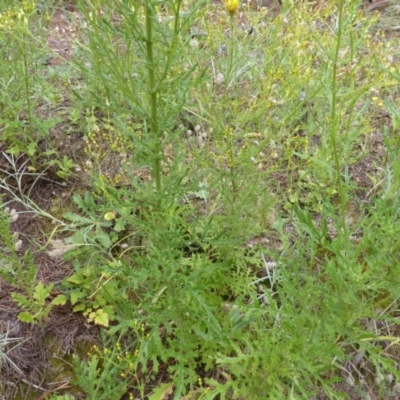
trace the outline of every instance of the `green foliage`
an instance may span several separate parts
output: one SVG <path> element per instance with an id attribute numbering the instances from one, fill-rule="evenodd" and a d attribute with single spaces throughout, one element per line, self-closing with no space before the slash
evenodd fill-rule
<path id="1" fill-rule="evenodd" d="M 108 122 L 132 140 L 129 150 L 135 154 L 127 165 L 128 184 L 117 187 L 100 176 L 94 178 L 94 193 L 73 198 L 82 212 L 64 215 L 78 231 L 71 237 L 76 247 L 66 256 L 75 259 L 75 272 L 65 283 L 71 302 L 91 320 L 112 310 L 113 319 L 103 349 L 97 349 L 88 362 L 79 364 L 85 371 L 85 382 L 78 383 L 90 393 L 105 392 L 105 385 L 98 375 L 100 370 L 124 390 L 139 390 L 142 397 L 159 396 L 172 389 L 176 400 L 190 395 L 203 399 L 218 398 L 308 398 L 322 388 L 330 398 L 343 398 L 332 386 L 341 380 L 337 372 L 349 359 L 350 351 L 365 351 L 367 364 L 376 372 L 382 368 L 399 378 L 394 363 L 379 348 L 380 338 L 397 345 L 393 337 L 367 327 L 364 320 L 391 320 L 392 308 L 399 297 L 398 282 L 385 267 L 385 258 L 369 260 L 370 251 L 381 254 L 388 224 L 379 233 L 372 218 L 361 218 L 358 224 L 343 212 L 357 186 L 345 171 L 359 159 L 354 150 L 361 137 L 371 131 L 364 106 L 372 82 L 381 84 L 384 91 L 390 86 L 379 73 L 352 92 L 366 64 L 353 59 L 366 44 L 362 37 L 374 21 L 366 21 L 360 30 L 348 30 L 357 12 L 352 3 L 341 16 L 340 37 L 315 30 L 306 16 L 312 10 L 305 4 L 288 25 L 280 16 L 269 26 L 270 34 L 253 39 L 241 38 L 245 49 L 260 47 L 266 60 L 258 87 L 251 85 L 260 68 L 256 58 L 243 58 L 234 38 L 230 38 L 227 58 L 221 57 L 216 67 L 225 72 L 224 89 L 206 87 L 198 94 L 195 71 L 188 65 L 181 35 L 185 23 L 176 31 L 175 19 L 153 19 L 155 52 L 140 43 L 149 13 L 154 13 L 153 3 L 128 9 L 119 0 L 112 3 L 122 18 L 120 25 L 112 24 L 107 6 L 99 18 L 86 10 L 91 29 L 84 52 L 90 56 L 91 72 L 80 66 L 87 79 L 93 103 L 107 111 Z M 210 137 L 198 147 L 181 144 L 181 129 L 173 128 L 183 102 L 187 102 L 202 125 L 195 132 L 210 131 Z M 283 170 L 287 177 L 281 190 L 275 187 L 279 200 L 263 187 L 268 177 Z M 266 231 L 281 238 L 275 247 L 253 239 Z M 140 165 L 151 166 L 151 180 L 140 181 L 133 172 Z M 207 39 L 207 48 L 216 50 L 222 40 L 215 27 Z M 135 115 L 135 131 L 123 126 L 127 109 Z M 197 109 L 187 96 L 189 86 L 200 104 Z M 358 203 L 357 215 L 372 215 L 370 211 Z M 379 219 L 386 210 L 374 204 L 374 216 Z M 100 130 L 101 121 L 92 116 L 92 131 Z M 158 375 L 166 373 L 171 380 L 158 385 Z M 181 74 L 167 64 L 179 59 Z M 336 77 L 351 67 L 353 73 L 338 81 Z M 201 47 L 197 55 L 198 70 L 203 70 Z M 184 76 L 184 94 L 174 84 Z M 365 233 L 360 241 L 348 237 L 360 231 Z M 136 67 L 134 77 L 126 74 L 133 62 Z M 223 380 L 212 375 L 217 370 L 223 372 Z M 383 314 L 374 314 L 379 302 Z M 268 160 L 260 148 L 272 155 Z M 175 12 L 178 2 L 169 4 Z M 275 38 L 281 34 L 284 46 Z M 366 232 L 373 232 L 374 244 Z M 256 277 L 263 269 L 266 277 Z M 322 22 L 323 15 L 312 14 Z M 299 57 L 288 56 L 297 50 Z M 281 209 L 273 209 L 277 201 Z"/>
<path id="2" fill-rule="evenodd" d="M 0 262 L 0 278 L 11 285 L 17 292 L 11 293 L 11 297 L 22 310 L 18 315 L 18 319 L 23 322 L 43 325 L 43 323 L 47 318 L 51 308 L 55 305 L 66 304 L 63 300 L 63 295 L 59 295 L 50 302 L 49 297 L 54 286 L 53 282 L 47 285 L 40 281 L 36 285 L 36 277 L 37 269 L 32 255 L 28 250 L 21 258 L 19 252 L 20 243 L 22 246 L 22 240 L 18 240 L 18 235 L 13 234 L 10 228 L 11 213 L 0 209 L 0 250 L 2 253 L 2 258 Z"/>
<path id="3" fill-rule="evenodd" d="M 50 295 L 52 289 L 54 285 L 50 284 L 45 286 L 42 282 L 39 282 L 34 289 L 33 298 L 30 298 L 24 295 L 17 293 L 12 293 L 12 297 L 18 306 L 24 310 L 28 310 L 19 313 L 18 317 L 22 322 L 31 323 L 40 323 L 47 318 L 50 311 L 52 307 L 52 303 L 48 303 L 47 300 Z"/>
<path id="4" fill-rule="evenodd" d="M 333 400 L 347 396 L 337 391 L 337 384 L 355 385 L 360 393 L 375 387 L 384 398 L 395 397 L 400 376 L 398 368 L 399 236 L 399 181 L 398 143 L 399 113 L 394 99 L 399 81 L 391 55 L 378 33 L 372 33 L 377 17 L 364 17 L 357 1 L 331 2 L 317 11 L 310 2 L 284 2 L 282 14 L 273 18 L 263 11 L 241 15 L 256 28 L 252 34 L 241 31 L 237 16 L 199 1 L 187 8 L 183 1 L 166 0 L 164 12 L 158 2 L 98 1 L 78 3 L 84 25 L 73 62 L 79 79 L 71 80 L 76 103 L 67 113 L 70 123 L 83 129 L 88 179 L 72 196 L 74 207 L 66 210 L 50 237 L 59 234 L 68 252 L 62 253 L 72 272 L 57 288 L 63 292 L 50 302 L 53 284 L 36 283 L 36 270 L 29 251 L 21 257 L 9 228 L 10 215 L 4 214 L 0 225 L 5 261 L 0 260 L 2 278 L 19 289 L 12 296 L 22 309 L 19 319 L 36 324 L 45 319 L 52 306 L 69 304 L 89 322 L 102 327 L 102 341 L 85 357 L 75 357 L 76 381 L 90 399 L 150 398 L 199 399 L 306 399 L 323 392 Z M 370 139 L 376 132 L 376 119 L 385 107 L 392 123 L 381 128 L 382 148 L 375 148 Z M 56 160 L 59 178 L 72 177 L 76 161 L 67 157 Z M 16 107 L 30 107 L 25 100 L 4 105 L 5 118 L 16 121 Z M 20 151 L 35 153 L 22 142 Z"/>
<path id="5" fill-rule="evenodd" d="M 119 400 L 126 391 L 126 385 L 124 381 L 118 382 L 120 368 L 112 362 L 103 362 L 103 364 L 98 356 L 94 355 L 87 364 L 84 364 L 75 357 L 75 363 L 77 370 L 78 383 L 85 391 L 90 399 L 108 400 L 106 399 L 115 400 Z"/>
<path id="6" fill-rule="evenodd" d="M 51 395 L 53 396 L 49 397 L 49 400 L 75 400 L 75 397 L 71 395 L 67 395 L 69 394 L 65 395 Z"/>
<path id="7" fill-rule="evenodd" d="M 42 80 L 42 69 L 48 52 L 39 39 L 38 25 L 35 32 L 32 28 L 32 22 L 35 18 L 35 1 L 25 1 L 21 2 L 7 2 L 7 6 L 0 9 L 0 42 L 1 46 L 0 69 L 0 91 L 1 95 L 0 108 L 0 123 L 2 127 L 0 139 L 7 144 L 7 152 L 15 156 L 25 153 L 34 164 L 38 156 L 38 142 L 48 138 L 50 129 L 56 125 L 60 120 L 49 115 L 46 119 L 38 111 L 42 98 L 42 89 L 45 84 Z M 36 81 L 31 78 L 35 75 L 40 78 Z"/>

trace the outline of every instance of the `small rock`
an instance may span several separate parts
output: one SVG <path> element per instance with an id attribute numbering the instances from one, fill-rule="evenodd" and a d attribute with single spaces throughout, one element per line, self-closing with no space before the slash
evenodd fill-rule
<path id="1" fill-rule="evenodd" d="M 215 77 L 214 78 L 214 84 L 217 85 L 222 85 L 220 84 L 224 83 L 224 79 L 225 81 L 223 74 L 221 73 L 217 73 Z"/>
<path id="2" fill-rule="evenodd" d="M 346 382 L 349 386 L 353 387 L 355 386 L 355 382 L 353 377 L 351 377 L 353 376 L 349 374 L 346 378 Z"/>
<path id="3" fill-rule="evenodd" d="M 394 379 L 393 375 L 391 374 L 387 374 L 385 378 L 388 383 L 392 383 Z"/>
<path id="4" fill-rule="evenodd" d="M 22 246 L 23 246 L 23 242 L 22 240 L 18 240 L 15 244 L 15 251 L 17 251 L 21 250 Z"/>

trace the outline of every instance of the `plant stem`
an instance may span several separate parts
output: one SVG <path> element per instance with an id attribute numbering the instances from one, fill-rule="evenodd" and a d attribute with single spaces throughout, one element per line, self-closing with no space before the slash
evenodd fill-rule
<path id="1" fill-rule="evenodd" d="M 235 160 L 234 158 L 233 133 L 232 131 L 229 131 L 229 138 L 230 144 L 229 153 L 229 166 L 231 178 L 232 187 L 233 193 L 237 193 L 237 188 L 235 178 L 235 170 L 234 166 Z"/>
<path id="2" fill-rule="evenodd" d="M 26 45 L 24 37 L 22 40 L 22 45 L 21 49 L 23 58 L 24 78 L 25 96 L 26 96 L 28 116 L 28 133 L 31 140 L 33 140 L 32 123 L 32 109 L 30 95 L 30 84 L 29 77 L 28 64 L 26 52 Z"/>
<path id="3" fill-rule="evenodd" d="M 157 194 L 161 192 L 161 146 L 160 142 L 158 121 L 157 104 L 157 95 L 155 75 L 153 40 L 153 20 L 155 17 L 154 9 L 151 0 L 147 0 L 145 4 L 146 32 L 146 39 L 147 61 L 149 82 L 150 104 L 150 125 L 154 140 L 153 159 L 153 172 L 156 183 Z"/>
<path id="4" fill-rule="evenodd" d="M 337 37 L 336 46 L 333 63 L 332 82 L 332 93 L 331 116 L 331 130 L 330 134 L 336 168 L 336 174 L 337 186 L 340 198 L 340 211 L 342 223 L 342 228 L 345 233 L 346 230 L 346 197 L 342 183 L 341 168 L 337 146 L 337 142 L 336 138 L 338 126 L 338 119 L 336 115 L 337 105 L 337 74 L 339 59 L 339 53 L 342 39 L 343 23 L 343 16 L 344 0 L 340 0 L 339 7 L 339 12 L 337 30 Z"/>
<path id="5" fill-rule="evenodd" d="M 229 55 L 229 61 L 227 79 L 227 81 L 228 83 L 232 72 L 233 67 L 233 63 L 234 43 L 234 28 L 233 17 L 233 13 L 230 13 L 230 19 L 231 37 Z"/>

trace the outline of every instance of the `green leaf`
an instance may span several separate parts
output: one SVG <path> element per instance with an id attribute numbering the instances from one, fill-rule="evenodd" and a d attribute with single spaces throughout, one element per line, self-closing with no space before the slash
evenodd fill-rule
<path id="1" fill-rule="evenodd" d="M 73 200 L 78 207 L 82 209 L 83 208 L 85 208 L 85 206 L 84 202 L 82 198 L 79 194 L 75 193 L 73 196 Z"/>
<path id="2" fill-rule="evenodd" d="M 173 393 L 173 384 L 171 383 L 161 383 L 155 390 L 154 388 L 153 394 L 148 397 L 148 400 L 163 400 L 167 399 L 169 395 Z"/>
<path id="3" fill-rule="evenodd" d="M 103 305 L 104 307 L 107 303 L 103 296 L 99 294 L 98 293 L 95 297 L 95 301 L 98 305 L 103 307 Z"/>
<path id="4" fill-rule="evenodd" d="M 107 305 L 103 307 L 103 312 L 105 312 L 108 316 L 109 320 L 113 321 L 115 319 L 115 315 L 113 307 L 109 305 Z"/>
<path id="5" fill-rule="evenodd" d="M 85 281 L 85 277 L 79 273 L 73 275 L 67 279 L 68 282 L 78 284 L 78 285 L 84 282 Z"/>
<path id="6" fill-rule="evenodd" d="M 39 319 L 42 321 L 45 319 L 47 319 L 49 314 L 51 310 L 53 305 L 50 302 L 45 308 L 37 312 L 34 316 L 35 319 Z"/>
<path id="7" fill-rule="evenodd" d="M 87 191 L 85 194 L 84 203 L 85 201 L 86 205 L 95 207 L 96 205 L 94 201 L 94 199 L 93 195 L 89 192 Z"/>
<path id="8" fill-rule="evenodd" d="M 111 245 L 111 241 L 108 234 L 106 233 L 98 226 L 96 230 L 96 238 L 105 249 L 108 249 Z"/>
<path id="9" fill-rule="evenodd" d="M 73 312 L 79 312 L 85 310 L 86 307 L 85 304 L 82 303 L 77 305 L 73 308 Z"/>
<path id="10" fill-rule="evenodd" d="M 36 144 L 35 142 L 31 142 L 27 147 L 26 151 L 29 156 L 34 156 L 34 155 L 36 151 Z"/>
<path id="11" fill-rule="evenodd" d="M 63 218 L 69 221 L 82 224 L 89 224 L 94 222 L 91 219 L 87 218 L 75 213 L 71 212 L 67 212 L 63 214 Z"/>
<path id="12" fill-rule="evenodd" d="M 107 327 L 109 326 L 109 318 L 107 313 L 106 313 L 101 309 L 97 311 L 97 314 L 94 319 L 94 323 L 98 325 L 101 325 Z"/>
<path id="13" fill-rule="evenodd" d="M 26 297 L 18 293 L 12 293 L 11 295 L 12 299 L 16 302 L 18 306 L 24 308 L 28 308 L 30 305 L 30 303 Z"/>
<path id="14" fill-rule="evenodd" d="M 67 297 L 65 295 L 61 294 L 59 295 L 53 299 L 52 304 L 55 305 L 65 305 L 67 301 Z"/>
<path id="15" fill-rule="evenodd" d="M 85 295 L 79 290 L 75 290 L 71 292 L 70 296 L 70 300 L 72 305 L 76 304 L 78 300 L 82 298 Z"/>
<path id="16" fill-rule="evenodd" d="M 27 312 L 22 312 L 18 314 L 18 319 L 23 322 L 28 323 L 35 323 L 33 315 Z"/>
<path id="17" fill-rule="evenodd" d="M 116 221 L 114 228 L 114 231 L 119 232 L 123 231 L 124 230 L 126 225 L 126 221 L 125 220 L 121 218 L 117 218 Z"/>
<path id="18" fill-rule="evenodd" d="M 20 155 L 22 151 L 18 144 L 15 144 L 8 148 L 6 152 L 15 156 L 19 156 Z"/>
<path id="19" fill-rule="evenodd" d="M 97 313 L 96 311 L 91 311 L 93 312 L 90 312 L 88 316 L 89 320 L 92 320 L 96 317 Z"/>
<path id="20" fill-rule="evenodd" d="M 76 231 L 70 238 L 71 242 L 74 244 L 81 244 L 85 242 L 85 235 L 80 231 Z"/>
<path id="21" fill-rule="evenodd" d="M 37 300 L 39 304 L 43 304 L 48 296 L 49 296 L 54 284 L 50 284 L 46 286 L 42 283 L 44 282 L 39 282 L 36 287 L 35 290 L 34 296 L 32 297 Z"/>

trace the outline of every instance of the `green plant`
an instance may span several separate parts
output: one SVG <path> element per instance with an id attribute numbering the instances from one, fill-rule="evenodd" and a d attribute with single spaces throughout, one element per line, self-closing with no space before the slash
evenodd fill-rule
<path id="1" fill-rule="evenodd" d="M 84 268 L 80 267 L 80 263 L 74 262 L 77 272 L 68 278 L 64 284 L 67 291 L 68 297 L 64 296 L 64 304 L 69 299 L 74 312 L 82 312 L 89 322 L 108 327 L 109 321 L 114 319 L 114 311 L 113 306 L 109 304 L 104 297 L 104 290 L 110 296 L 118 297 L 118 288 L 112 277 L 103 273 L 100 277 L 97 271 L 92 266 L 88 265 Z"/>
<path id="2" fill-rule="evenodd" d="M 0 120 L 2 127 L 0 138 L 8 145 L 6 152 L 17 157 L 23 153 L 29 156 L 32 163 L 36 164 L 38 154 L 38 144 L 40 140 L 47 139 L 50 128 L 54 127 L 59 119 L 50 117 L 44 118 L 38 111 L 41 95 L 40 83 L 32 80 L 33 70 L 40 76 L 40 69 L 43 64 L 46 53 L 37 37 L 38 32 L 32 32 L 31 24 L 35 17 L 35 1 L 11 2 L 1 8 L 0 39 L 2 55 L 0 65 L 1 76 L 0 89 L 2 97 L 0 104 L 1 115 Z"/>
<path id="3" fill-rule="evenodd" d="M 75 170 L 77 166 L 72 159 L 67 157 L 68 156 L 63 156 L 61 160 L 57 159 L 53 160 L 47 164 L 54 166 L 52 165 L 54 165 L 58 168 L 56 173 L 58 177 L 62 179 L 66 179 L 71 178 L 75 172 Z"/>
<path id="4" fill-rule="evenodd" d="M 13 289 L 22 290 L 22 293 L 19 291 L 11 293 L 11 297 L 22 310 L 18 315 L 18 319 L 23 322 L 32 323 L 37 323 L 43 326 L 43 322 L 47 317 L 51 309 L 54 305 L 58 305 L 61 298 L 57 297 L 50 302 L 48 299 L 54 284 L 45 285 L 41 282 L 35 283 L 37 270 L 32 254 L 28 251 L 21 257 L 19 252 L 23 244 L 21 239 L 18 240 L 18 236 L 12 233 L 9 226 L 10 220 L 9 214 L 0 210 L 0 226 L 1 230 L 0 237 L 0 248 L 3 254 L 3 257 L 0 264 L 1 268 L 0 273 L 0 277 L 5 281 L 12 285 Z"/>
<path id="5" fill-rule="evenodd" d="M 183 129 L 167 119 L 166 112 L 176 117 L 181 108 L 171 109 L 171 86 L 154 83 L 163 61 L 169 59 L 158 45 L 165 44 L 160 33 L 176 24 L 178 3 L 170 4 L 173 17 L 155 19 L 155 4 L 135 5 L 131 11 L 114 2 L 123 20 L 113 26 L 107 6 L 100 17 L 87 13 L 92 28 L 85 51 L 91 50 L 91 71 L 81 68 L 88 78 L 88 91 L 101 88 L 105 102 L 97 94 L 92 100 L 107 116 L 92 111 L 90 131 L 118 132 L 131 140 L 124 184 L 117 186 L 100 176 L 94 178 L 97 200 L 88 198 L 83 214 L 66 215 L 78 231 L 73 237 L 76 247 L 67 257 L 80 258 L 67 289 L 81 296 L 76 301 L 78 309 L 94 311 L 106 304 L 114 310 L 107 340 L 91 360 L 99 373 L 111 374 L 126 391 L 139 390 L 142 397 L 151 396 L 150 386 L 173 391 L 174 398 L 184 398 L 191 393 L 199 398 L 306 398 L 322 389 L 330 398 L 340 398 L 334 389 L 351 351 L 361 349 L 370 355 L 365 360 L 376 374 L 380 365 L 395 375 L 394 364 L 378 345 L 381 337 L 396 346 L 395 338 L 380 331 L 369 332 L 364 320 L 377 318 L 373 311 L 378 298 L 385 304 L 395 304 L 399 294 L 389 275 L 378 276 L 385 263 L 365 259 L 365 253 L 382 247 L 385 227 L 372 246 L 366 234 L 358 244 L 349 234 L 367 230 L 376 223 L 365 217 L 369 212 L 357 203 L 359 224 L 344 210 L 357 188 L 347 169 L 359 160 L 356 147 L 371 130 L 370 120 L 365 115 L 372 85 L 386 85 L 384 75 L 374 75 L 357 87 L 368 62 L 363 57 L 366 33 L 374 22 L 362 19 L 356 31 L 352 24 L 359 16 L 355 3 L 330 6 L 328 14 L 316 12 L 309 3 L 294 10 L 289 4 L 290 25 L 281 15 L 271 22 L 266 33 L 253 38 L 238 33 L 229 40 L 230 52 L 214 60 L 211 56 L 224 46 L 223 31 L 235 22 L 231 18 L 210 29 L 200 11 L 198 24 L 208 30 L 204 46 L 197 49 L 193 59 L 205 70 L 204 58 L 211 57 L 216 76 L 228 64 L 230 82 L 192 86 L 191 95 L 181 99 L 191 124 L 185 144 L 180 135 Z M 125 75 L 141 37 L 149 40 L 139 49 L 147 64 L 135 59 L 137 67 L 133 77 Z M 331 14 L 340 16 L 337 28 L 315 29 L 317 23 L 324 25 Z M 105 391 L 98 375 L 94 375 L 87 391 Z M 151 166 L 150 178 L 139 178 L 136 166 Z M 188 65 L 189 48 L 180 52 L 181 70 Z M 127 110 L 134 110 L 134 129 L 127 129 Z M 199 147 L 190 135 L 206 134 Z M 164 386 L 156 382 L 159 373 L 169 376 Z M 392 322 L 389 309 L 378 318 Z M 173 32 L 170 44 L 182 37 L 181 26 L 177 37 Z M 223 378 L 212 375 L 215 370 L 223 371 Z M 261 269 L 268 278 L 256 279 Z M 118 349 L 114 336 L 120 333 Z M 95 153 L 94 143 L 87 155 Z M 124 34 L 130 31 L 132 42 Z M 108 123 L 113 129 L 102 129 Z"/>
<path id="6" fill-rule="evenodd" d="M 74 396 L 70 395 L 53 395 L 48 399 L 53 400 L 75 400 L 76 398 Z"/>
<path id="7" fill-rule="evenodd" d="M 120 379 L 122 370 L 113 357 L 107 356 L 108 352 L 105 352 L 106 358 L 103 357 L 96 354 L 92 355 L 88 362 L 84 363 L 75 356 L 75 363 L 77 371 L 77 384 L 83 388 L 90 398 L 118 400 L 126 393 L 126 384 L 124 379 Z M 97 346 L 94 346 L 95 353 L 99 353 Z M 112 350 L 113 355 L 115 350 Z"/>
<path id="8" fill-rule="evenodd" d="M 52 307 L 59 304 L 59 299 L 50 303 L 48 301 L 49 298 L 54 285 L 53 284 L 45 285 L 40 281 L 34 288 L 33 292 L 28 294 L 28 296 L 17 293 L 12 293 L 12 298 L 19 307 L 24 310 L 18 314 L 18 319 L 23 322 L 30 323 L 38 323 L 42 325 L 44 320 L 46 320 Z"/>
<path id="9" fill-rule="evenodd" d="M 171 19 L 159 20 L 156 13 L 156 2 L 147 1 L 142 4 L 131 5 L 116 0 L 102 8 L 102 13 L 99 18 L 95 5 L 88 7 L 86 3 L 81 4 L 81 10 L 91 28 L 88 32 L 87 43 L 82 43 L 81 50 L 90 60 L 90 70 L 82 62 L 77 66 L 88 80 L 88 89 L 94 99 L 96 105 L 104 108 L 111 117 L 131 140 L 134 148 L 152 167 L 152 172 L 158 194 L 162 186 L 162 161 L 164 157 L 162 150 L 163 135 L 174 127 L 176 118 L 181 111 L 190 90 L 196 86 L 197 78 L 192 76 L 197 66 L 188 64 L 183 59 L 183 50 L 187 42 L 183 34 L 191 26 L 194 14 L 200 6 L 200 1 L 181 17 L 181 1 L 166 2 L 173 15 Z M 121 109 L 134 115 L 140 122 L 145 140 L 128 132 L 121 117 Z M 118 24 L 110 23 L 116 12 L 122 20 Z M 135 71 L 130 70 L 134 64 Z"/>
<path id="10" fill-rule="evenodd" d="M 11 219 L 13 214 L 13 210 L 10 211 L 9 208 L 2 207 L 0 210 L 0 225 L 1 229 L 0 238 L 0 246 L 3 256 L 1 263 L 1 268 L 0 272 L 3 279 L 16 287 L 20 287 L 26 290 L 30 290 L 36 273 L 35 265 L 30 254 L 26 252 L 25 257 L 21 258 L 18 253 L 23 244 L 22 240 L 18 238 L 18 234 L 12 233 L 10 226 Z M 26 264 L 27 268 L 23 268 Z"/>
<path id="11" fill-rule="evenodd" d="M 76 382 L 92 398 L 206 399 L 302 399 L 323 394 L 334 400 L 347 396 L 337 389 L 395 399 L 400 377 L 398 372 L 399 234 L 399 182 L 396 48 L 399 42 L 377 31 L 377 17 L 364 13 L 357 1 L 320 3 L 283 1 L 281 14 L 275 16 L 267 9 L 254 13 L 246 7 L 236 16 L 236 0 L 221 5 L 167 1 L 162 9 L 158 1 L 95 1 L 79 3 L 78 18 L 86 29 L 78 29 L 71 67 L 50 68 L 46 77 L 56 86 L 68 82 L 75 97 L 64 115 L 74 126 L 65 133 L 84 137 L 85 161 L 74 155 L 56 161 L 61 178 L 69 178 L 76 192 L 61 219 L 35 205 L 33 188 L 48 177 L 26 166 L 28 161 L 5 154 L 0 187 L 9 199 L 56 226 L 44 224 L 48 257 L 61 258 L 72 270 L 56 289 L 63 292 L 51 302 L 52 284 L 36 283 L 34 263 L 8 231 L 1 276 L 13 285 L 27 318 L 39 323 L 54 304 L 69 304 L 102 332 L 101 341 L 87 355 L 75 356 Z M 15 81 L 4 81 L 4 96 L 11 105 Z M 72 171 L 76 163 L 87 176 L 84 185 Z M 50 100 L 56 95 L 47 84 L 45 95 Z M 9 210 L 4 230 L 17 213 Z M 24 185 L 24 176 L 28 176 L 33 185 Z M 386 121 L 385 108 L 391 116 L 391 124 Z M 26 86 L 21 73 L 20 90 Z"/>

